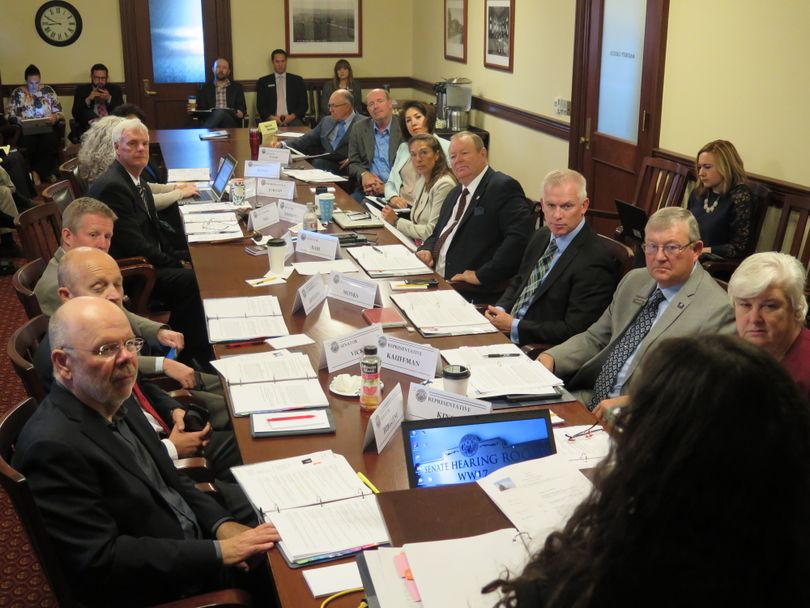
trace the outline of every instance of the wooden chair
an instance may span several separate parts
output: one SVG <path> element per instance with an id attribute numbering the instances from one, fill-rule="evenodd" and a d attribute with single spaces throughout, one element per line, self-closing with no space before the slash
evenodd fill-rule
<path id="1" fill-rule="evenodd" d="M 7 345 L 7 354 L 15 371 L 20 378 L 28 396 L 40 402 L 46 397 L 47 392 L 35 370 L 33 362 L 35 352 L 48 330 L 48 317 L 40 314 L 27 322 L 12 333 Z"/>
<path id="2" fill-rule="evenodd" d="M 52 544 L 30 488 L 25 477 L 10 465 L 14 453 L 16 441 L 22 429 L 37 408 L 37 400 L 28 398 L 9 411 L 0 422 L 0 482 L 15 509 L 32 547 L 35 556 L 61 608 L 76 608 L 80 606 L 69 583 L 59 558 Z M 161 608 L 182 608 L 224 606 L 250 606 L 252 602 L 248 594 L 243 591 L 234 589 L 227 589 L 195 596 L 172 602 L 161 604 Z M 114 598 L 110 598 L 111 606 L 117 603 Z"/>
<path id="3" fill-rule="evenodd" d="M 810 196 L 786 195 L 784 201 L 776 233 L 770 250 L 777 251 L 783 251 L 799 259 L 806 269 L 810 263 L 810 236 L 806 236 L 810 211 Z M 785 248 L 787 231 L 791 218 L 795 213 L 796 219 L 796 226 L 789 247 Z"/>
<path id="4" fill-rule="evenodd" d="M 19 214 L 14 221 L 26 258 L 32 260 L 39 258 L 49 260 L 60 245 L 61 237 L 61 214 L 57 205 L 52 202 L 38 205 Z"/>
<path id="5" fill-rule="evenodd" d="M 42 191 L 41 196 L 46 203 L 55 203 L 59 210 L 60 215 L 69 204 L 76 198 L 75 193 L 70 180 L 62 180 L 47 187 Z"/>
<path id="6" fill-rule="evenodd" d="M 26 312 L 27 317 L 31 319 L 42 313 L 36 297 L 34 294 L 34 288 L 42 275 L 46 267 L 48 262 L 38 257 L 37 259 L 26 263 L 15 272 L 12 278 L 12 285 L 15 290 L 17 296 Z"/>
<path id="7" fill-rule="evenodd" d="M 78 157 L 74 157 L 66 161 L 59 166 L 58 175 L 64 180 L 68 180 L 72 186 L 75 197 L 80 197 L 86 195 L 88 188 L 87 182 L 78 176 Z"/>
<path id="8" fill-rule="evenodd" d="M 125 308 L 138 315 L 151 318 L 152 313 L 149 306 L 151 294 L 155 284 L 156 276 L 154 267 L 141 257 L 116 259 L 122 275 L 125 298 Z"/>

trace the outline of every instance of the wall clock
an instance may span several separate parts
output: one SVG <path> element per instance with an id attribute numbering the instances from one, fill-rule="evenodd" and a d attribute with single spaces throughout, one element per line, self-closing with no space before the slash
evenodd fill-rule
<path id="1" fill-rule="evenodd" d="M 36 30 L 43 40 L 54 46 L 68 46 L 78 39 L 82 31 L 82 20 L 78 10 L 73 5 L 61 0 L 52 0 L 42 4 L 36 14 L 35 21 Z"/>

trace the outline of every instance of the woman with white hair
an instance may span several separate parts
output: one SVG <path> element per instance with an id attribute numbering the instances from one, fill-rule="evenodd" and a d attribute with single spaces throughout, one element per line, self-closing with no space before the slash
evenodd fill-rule
<path id="1" fill-rule="evenodd" d="M 735 311 L 737 332 L 739 336 L 769 353 L 780 363 L 799 386 L 806 399 L 810 400 L 810 330 L 804 325 L 808 307 L 804 291 L 807 272 L 799 260 L 789 255 L 775 252 L 761 252 L 746 258 L 730 278 L 728 293 Z"/>
<path id="2" fill-rule="evenodd" d="M 106 172 L 115 157 L 115 152 L 112 140 L 113 129 L 127 118 L 110 115 L 102 118 L 92 123 L 81 139 L 81 147 L 78 154 L 78 176 L 90 184 Z M 155 206 L 158 211 L 165 210 L 180 199 L 192 197 L 199 192 L 193 184 L 185 183 L 163 184 L 147 181 L 154 198 Z"/>

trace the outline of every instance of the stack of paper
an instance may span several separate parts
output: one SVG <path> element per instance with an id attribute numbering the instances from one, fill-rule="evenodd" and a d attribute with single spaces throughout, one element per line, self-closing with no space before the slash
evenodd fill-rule
<path id="1" fill-rule="evenodd" d="M 494 333 L 498 330 L 467 301 L 454 290 L 441 290 L 416 293 L 399 293 L 391 295 L 392 300 L 398 305 L 423 336 L 432 337 L 486 333 Z"/>
<path id="2" fill-rule="evenodd" d="M 383 226 L 390 232 L 410 251 L 415 252 L 417 248 L 417 246 L 413 239 L 409 237 L 400 231 L 391 224 L 387 222 L 383 221 Z M 382 218 L 381 210 L 370 204 L 366 206 L 370 214 L 379 219 Z"/>
<path id="3" fill-rule="evenodd" d="M 207 186 L 210 176 L 210 168 L 172 168 L 167 170 L 167 182 L 197 182 L 201 181 L 206 183 Z"/>
<path id="4" fill-rule="evenodd" d="M 254 339 L 290 335 L 283 319 L 277 298 L 273 296 L 244 297 L 208 299 L 203 301 L 208 329 L 209 340 L 213 343 L 218 342 Z"/>
<path id="5" fill-rule="evenodd" d="M 184 227 L 189 243 L 198 242 L 206 242 L 242 238 L 243 234 L 236 215 L 231 208 L 231 212 L 189 213 L 183 214 Z"/>
<path id="6" fill-rule="evenodd" d="M 555 392 L 554 387 L 562 386 L 563 382 L 540 363 L 530 359 L 514 344 L 500 344 L 477 347 L 463 347 L 440 351 L 443 357 L 450 365 L 462 365 L 470 369 L 471 375 L 468 386 L 468 396 L 476 398 L 486 398 L 507 395 L 546 395 Z"/>
<path id="7" fill-rule="evenodd" d="M 245 201 L 238 206 L 230 202 L 225 201 L 219 202 L 214 202 L 192 201 L 179 207 L 180 212 L 184 216 L 191 214 L 210 213 L 230 213 L 237 210 L 250 209 L 251 207 L 249 203 Z"/>
<path id="8" fill-rule="evenodd" d="M 367 246 L 352 248 L 348 251 L 370 276 L 375 278 L 382 277 L 405 276 L 431 274 L 432 270 L 428 267 L 411 251 L 403 245 L 398 244 L 378 246 Z"/>
<path id="9" fill-rule="evenodd" d="M 347 178 L 335 174 L 324 170 L 316 169 L 285 169 L 284 174 L 289 177 L 299 180 L 312 183 L 331 182 L 347 181 Z"/>
<path id="10" fill-rule="evenodd" d="M 235 467 L 232 472 L 262 520 L 274 523 L 282 539 L 278 546 L 287 561 L 297 565 L 338 558 L 373 546 L 390 543 L 389 536 L 375 497 L 368 488 L 362 483 L 344 457 L 328 450 L 291 458 Z"/>
<path id="11" fill-rule="evenodd" d="M 610 447 L 610 434 L 600 426 L 592 427 L 588 425 L 554 428 L 555 444 L 557 449 L 557 453 L 579 469 L 593 468 L 608 455 Z"/>

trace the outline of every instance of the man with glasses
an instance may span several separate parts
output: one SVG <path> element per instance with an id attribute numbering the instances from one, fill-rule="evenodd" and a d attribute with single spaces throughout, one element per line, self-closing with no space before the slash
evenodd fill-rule
<path id="1" fill-rule="evenodd" d="M 271 549 L 279 538 L 273 526 L 265 524 L 252 529 L 238 523 L 214 499 L 195 489 L 192 480 L 178 475 L 133 396 L 136 385 L 138 340 L 133 334 L 129 323 L 118 306 L 101 298 L 77 298 L 65 303 L 50 320 L 49 331 L 55 385 L 19 434 L 12 465 L 25 475 L 67 579 L 82 605 L 109 605 L 112 597 L 127 605 L 153 605 L 222 586 L 227 570 Z"/>
<path id="2" fill-rule="evenodd" d="M 485 315 L 495 327 L 509 335 L 515 344 L 537 343 L 558 344 L 585 329 L 598 319 L 609 303 L 615 289 L 617 280 L 613 262 L 597 234 L 592 231 L 584 218 L 589 206 L 585 178 L 576 171 L 565 169 L 551 171 L 544 179 L 542 205 L 545 225 L 530 238 L 518 273 L 496 305 L 487 307 Z"/>
<path id="3" fill-rule="evenodd" d="M 599 319 L 585 331 L 541 354 L 537 359 L 564 380 L 568 389 L 581 391 L 577 396 L 599 417 L 623 403 L 634 374 L 648 352 L 665 338 L 734 332 L 734 314 L 725 292 L 697 262 L 703 248 L 696 219 L 684 208 L 669 207 L 661 209 L 651 216 L 645 228 L 645 241 L 642 246 L 646 260 L 646 269 L 634 269 L 620 282 L 611 303 Z"/>
<path id="4" fill-rule="evenodd" d="M 300 137 L 293 140 L 289 145 L 285 142 L 274 142 L 272 147 L 290 147 L 307 155 L 327 153 L 327 155 L 312 159 L 311 163 L 315 168 L 338 173 L 344 170 L 348 164 L 348 150 L 350 133 L 355 125 L 369 119 L 357 116 L 354 110 L 354 97 L 350 91 L 344 89 L 340 89 L 332 93 L 329 99 L 329 116 L 324 116 L 315 128 Z"/>
<path id="5" fill-rule="evenodd" d="M 118 86 L 108 82 L 108 69 L 104 64 L 98 63 L 91 66 L 91 82 L 77 86 L 74 95 L 72 114 L 77 123 L 79 130 L 75 135 L 71 132 L 71 136 L 75 138 L 75 143 L 79 142 L 79 136 L 89 128 L 90 123 L 102 117 L 110 115 L 115 108 L 124 103 L 122 89 Z"/>

